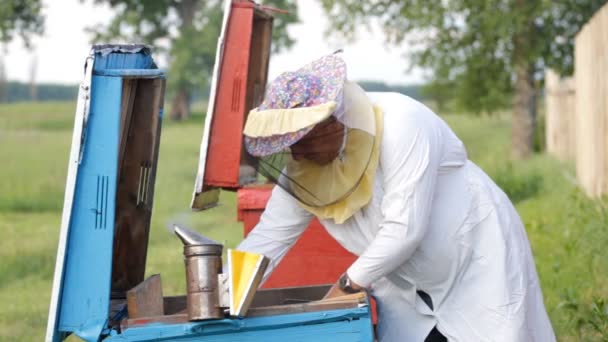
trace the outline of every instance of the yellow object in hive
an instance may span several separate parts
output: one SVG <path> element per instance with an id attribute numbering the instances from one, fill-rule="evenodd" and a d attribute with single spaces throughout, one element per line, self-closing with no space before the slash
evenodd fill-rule
<path id="1" fill-rule="evenodd" d="M 228 258 L 230 289 L 230 314 L 233 316 L 244 316 L 251 303 L 252 299 L 260 284 L 265 270 L 268 264 L 268 259 L 264 255 L 228 249 Z"/>

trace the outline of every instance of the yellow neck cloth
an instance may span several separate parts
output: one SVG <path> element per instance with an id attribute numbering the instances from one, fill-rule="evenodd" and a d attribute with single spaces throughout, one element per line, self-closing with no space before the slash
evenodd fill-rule
<path id="1" fill-rule="evenodd" d="M 364 92 L 360 91 L 354 101 L 348 101 L 352 106 L 347 109 L 355 121 L 367 121 L 360 119 L 366 116 L 375 124 L 375 136 L 360 129 L 349 129 L 346 144 L 341 158 L 337 158 L 327 165 L 319 165 L 309 160 L 293 161 L 287 165 L 287 173 L 297 186 L 292 186 L 292 190 L 300 200 L 299 205 L 320 219 L 332 219 L 338 224 L 343 223 L 356 212 L 369 203 L 372 196 L 374 178 L 379 161 L 380 148 L 383 126 L 383 111 L 378 107 L 372 105 Z M 323 206 L 312 206 L 304 203 L 331 203 Z M 348 96 L 347 91 L 344 96 Z"/>

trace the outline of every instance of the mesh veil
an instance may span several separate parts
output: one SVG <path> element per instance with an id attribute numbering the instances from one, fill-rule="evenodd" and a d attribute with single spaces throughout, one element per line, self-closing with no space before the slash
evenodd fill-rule
<path id="1" fill-rule="evenodd" d="M 374 112 L 372 106 L 364 92 L 359 86 L 354 83 L 347 82 L 344 87 L 343 100 L 333 115 L 333 120 L 338 121 L 342 125 L 331 125 L 331 129 L 325 129 L 320 133 L 313 130 L 293 146 L 268 156 L 256 158 L 258 162 L 258 172 L 269 180 L 282 188 L 306 206 L 315 207 L 322 207 L 334 204 L 347 198 L 358 186 L 372 158 L 372 154 L 376 137 Z M 315 149 L 295 148 L 304 141 L 309 142 L 314 141 Z M 331 158 L 331 152 L 335 153 L 337 141 L 341 146 L 335 158 Z"/>

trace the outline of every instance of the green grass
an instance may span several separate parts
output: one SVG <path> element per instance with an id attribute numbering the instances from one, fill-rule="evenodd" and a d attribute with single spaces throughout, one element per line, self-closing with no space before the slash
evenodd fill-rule
<path id="1" fill-rule="evenodd" d="M 18 103 L 4 104 L 0 105 L 0 130 L 9 130 L 14 129 L 23 130 L 37 129 L 35 130 L 51 131 L 56 130 L 60 131 L 71 130 L 73 124 L 76 102 L 38 102 L 34 103 L 24 102 Z"/>
<path id="2" fill-rule="evenodd" d="M 471 159 L 487 171 L 515 202 L 528 231 L 541 281 L 546 305 L 555 329 L 561 341 L 602 341 L 601 329 L 607 332 L 608 316 L 608 253 L 604 248 L 608 243 L 608 208 L 583 196 L 575 185 L 572 165 L 563 165 L 542 153 L 522 162 L 509 162 L 509 122 L 507 117 L 477 117 L 450 115 L 445 118 L 465 142 Z M 0 304 L 0 341 L 37 341 L 42 339 L 45 330 L 60 222 L 67 163 L 72 132 L 74 103 L 56 103 L 30 104 L 0 105 L 0 232 Z M 201 104 L 192 118 L 182 123 L 165 122 L 162 135 L 147 267 L 147 274 L 162 273 L 163 292 L 168 295 L 185 293 L 185 279 L 180 242 L 165 229 L 170 222 L 180 222 L 230 246 L 234 246 L 242 235 L 242 227 L 236 220 L 235 196 L 231 193 L 222 193 L 223 206 L 203 213 L 191 213 L 189 204 L 198 158 L 198 151 L 203 125 Z"/>

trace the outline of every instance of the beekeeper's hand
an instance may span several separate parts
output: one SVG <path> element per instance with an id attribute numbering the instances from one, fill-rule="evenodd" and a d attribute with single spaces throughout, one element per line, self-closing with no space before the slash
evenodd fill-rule
<path id="1" fill-rule="evenodd" d="M 325 299 L 347 295 L 354 293 L 359 292 L 363 290 L 359 285 L 351 281 L 347 274 L 345 272 L 338 280 L 337 282 L 333 284 L 323 299 Z"/>

